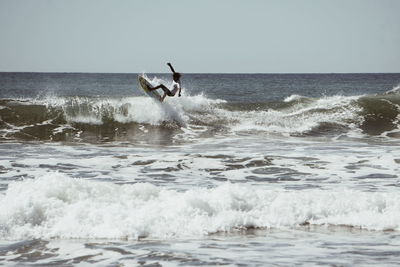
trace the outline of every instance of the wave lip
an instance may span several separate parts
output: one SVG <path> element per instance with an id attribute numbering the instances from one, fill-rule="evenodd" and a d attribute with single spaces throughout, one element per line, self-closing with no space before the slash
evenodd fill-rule
<path id="1" fill-rule="evenodd" d="M 384 93 L 384 95 L 388 95 L 389 93 L 389 95 L 400 94 L 400 84 L 394 87 L 392 88 L 394 89 L 389 90 Z"/>
<path id="2" fill-rule="evenodd" d="M 295 94 L 294 95 L 290 95 L 290 96 L 285 98 L 283 101 L 286 102 L 303 101 L 305 101 L 309 99 L 309 98 L 299 95 Z"/>
<path id="3" fill-rule="evenodd" d="M 198 237 L 219 232 L 229 232 L 252 228 L 294 228 L 304 224 L 319 225 L 343 225 L 371 230 L 400 230 L 400 197 L 394 193 L 346 191 L 276 191 L 240 185 L 226 184 L 210 189 L 197 188 L 182 192 L 164 189 L 150 184 L 118 185 L 71 178 L 62 173 L 50 173 L 36 179 L 12 183 L 0 200 L 0 234 L 2 238 L 9 239 L 38 238 L 130 238 L 134 239 L 145 237 L 166 239 L 173 238 Z"/>

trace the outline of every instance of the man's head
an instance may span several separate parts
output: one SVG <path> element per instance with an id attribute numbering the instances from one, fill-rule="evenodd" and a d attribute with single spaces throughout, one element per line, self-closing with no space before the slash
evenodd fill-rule
<path id="1" fill-rule="evenodd" d="M 181 76 L 181 74 L 177 72 L 174 72 L 173 75 L 173 80 L 177 82 L 177 80 L 178 82 Z"/>

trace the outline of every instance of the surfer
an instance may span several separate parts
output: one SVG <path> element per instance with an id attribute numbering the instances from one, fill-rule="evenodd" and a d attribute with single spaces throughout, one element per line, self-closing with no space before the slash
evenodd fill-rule
<path id="1" fill-rule="evenodd" d="M 181 97 L 181 83 L 180 79 L 181 75 L 180 73 L 175 71 L 171 64 L 172 63 L 167 63 L 173 73 L 173 81 L 171 85 L 170 89 L 163 84 L 161 84 L 149 90 L 150 91 L 156 90 L 161 88 L 164 92 L 164 94 L 161 98 L 161 102 L 164 100 L 167 95 L 171 97 L 175 96 L 178 91 L 178 96 Z"/>

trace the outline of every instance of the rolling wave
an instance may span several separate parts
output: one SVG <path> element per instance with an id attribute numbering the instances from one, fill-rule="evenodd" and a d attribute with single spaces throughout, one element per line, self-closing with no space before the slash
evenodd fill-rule
<path id="1" fill-rule="evenodd" d="M 223 100 L 211 99 L 203 95 L 189 96 L 168 99 L 168 102 L 160 104 L 147 97 L 108 98 L 94 97 L 49 97 L 41 99 L 0 99 L 0 139 L 5 140 L 86 141 L 127 140 L 140 136 L 149 136 L 155 133 L 162 135 L 172 135 L 184 132 L 188 129 L 199 129 L 203 131 L 228 133 L 247 132 L 262 132 L 293 136 L 334 136 L 352 131 L 367 135 L 385 135 L 391 137 L 399 137 L 400 99 L 400 91 L 396 88 L 384 94 L 361 96 L 330 96 L 319 98 L 311 98 L 298 95 L 289 96 L 281 101 L 257 103 L 229 103 Z"/>
<path id="2" fill-rule="evenodd" d="M 227 183 L 214 188 L 194 188 L 184 192 L 164 189 L 147 183 L 119 185 L 80 179 L 72 179 L 63 173 L 49 173 L 35 179 L 29 179 L 11 184 L 5 194 L 1 196 L 0 213 L 0 236 L 4 239 L 45 238 L 113 238 L 138 239 L 143 237 L 164 238 L 201 237 L 205 235 L 221 232 L 231 232 L 257 228 L 262 229 L 287 229 L 308 225 L 328 225 L 345 226 L 371 230 L 400 230 L 399 197 L 397 193 L 346 191 L 321 191 L 317 190 L 291 191 L 264 189 L 250 186 Z"/>

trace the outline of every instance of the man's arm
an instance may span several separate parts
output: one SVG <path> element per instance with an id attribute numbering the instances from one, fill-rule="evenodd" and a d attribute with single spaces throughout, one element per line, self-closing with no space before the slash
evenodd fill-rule
<path id="1" fill-rule="evenodd" d="M 167 63 L 167 64 L 170 68 L 173 73 L 175 73 L 175 71 L 171 64 L 172 63 Z"/>

